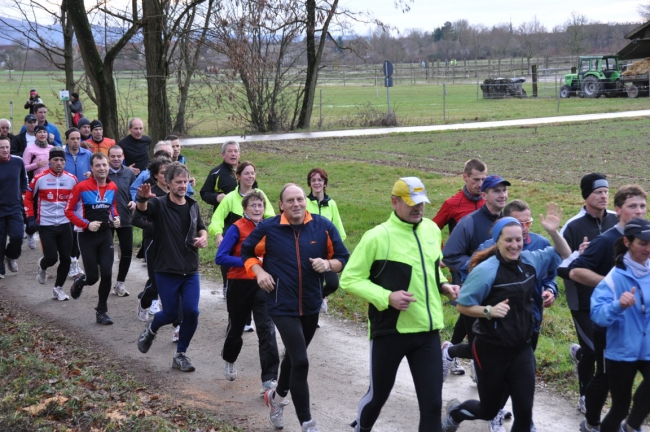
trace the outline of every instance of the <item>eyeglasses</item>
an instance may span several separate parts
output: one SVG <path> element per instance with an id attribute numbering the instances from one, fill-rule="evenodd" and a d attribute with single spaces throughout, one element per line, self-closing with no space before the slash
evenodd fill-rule
<path id="1" fill-rule="evenodd" d="M 9 129 L 9 126 L 0 126 L 0 129 Z"/>
<path id="2" fill-rule="evenodd" d="M 523 227 L 529 228 L 533 223 L 534 219 L 532 218 L 529 220 L 524 222 L 520 222 L 520 223 L 522 226 Z"/>

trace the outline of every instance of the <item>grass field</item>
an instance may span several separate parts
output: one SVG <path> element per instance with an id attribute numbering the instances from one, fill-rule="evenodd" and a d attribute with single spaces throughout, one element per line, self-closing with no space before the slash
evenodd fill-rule
<path id="1" fill-rule="evenodd" d="M 577 213 L 583 203 L 578 186 L 580 178 L 589 171 L 606 172 L 611 184 L 611 203 L 616 188 L 628 183 L 638 183 L 650 190 L 650 169 L 647 164 L 647 137 L 649 130 L 647 119 L 622 121 L 607 121 L 582 124 L 478 131 L 408 134 L 349 139 L 271 142 L 260 144 L 247 144 L 242 147 L 242 160 L 249 159 L 257 165 L 258 183 L 273 202 L 277 203 L 280 189 L 287 181 L 305 185 L 307 171 L 316 166 L 324 167 L 330 178 L 328 192 L 338 203 L 348 237 L 345 243 L 352 251 L 365 231 L 384 221 L 391 211 L 389 190 L 399 176 L 414 175 L 421 177 L 427 188 L 432 205 L 426 209 L 426 217 L 432 217 L 445 199 L 457 191 L 463 185 L 460 175 L 465 160 L 476 156 L 486 162 L 490 173 L 497 173 L 514 183 L 509 189 L 509 198 L 525 199 L 532 207 L 535 220 L 532 230 L 541 234 L 538 216 L 549 201 L 556 201 L 564 211 L 563 222 Z M 551 309 L 546 310 L 537 356 L 539 373 L 542 379 L 562 390 L 577 390 L 567 352 L 569 344 L 575 341 L 573 323 L 562 295 Z M 183 150 L 189 161 L 192 172 L 200 186 L 209 169 L 219 161 L 219 149 L 213 146 L 187 148 Z M 331 298 L 330 309 L 349 319 L 365 320 L 366 305 L 349 295 L 338 291 Z M 202 254 L 203 274 L 218 277 L 213 261 L 215 251 L 213 242 Z M 444 338 L 449 338 L 457 313 L 446 305 Z M 203 205 L 204 215 L 208 219 L 211 209 Z"/>
<path id="2" fill-rule="evenodd" d="M 555 81 L 539 83 L 539 98 L 499 100 L 483 100 L 476 83 L 447 84 L 445 88 L 447 95 L 443 99 L 443 84 L 399 85 L 390 89 L 391 110 L 395 112 L 401 125 L 418 125 L 484 121 L 633 110 L 648 108 L 647 98 L 632 99 L 624 98 L 600 98 L 595 100 L 575 98 L 560 100 L 559 111 Z M 382 87 L 376 88 L 372 85 L 322 85 L 317 88 L 311 129 L 337 129 L 353 128 L 363 126 L 365 122 L 379 118 L 388 112 L 386 89 Z M 49 118 L 65 130 L 62 105 L 58 100 L 58 93 L 63 84 L 61 73 L 13 73 L 10 82 L 8 73 L 4 72 L 0 77 L 0 117 L 10 117 L 9 101 L 13 101 L 13 114 L 15 129 L 21 124 L 26 111 L 22 108 L 31 88 L 36 88 L 50 109 Z M 243 126 L 231 123 L 232 108 L 227 105 L 211 108 L 200 102 L 191 108 L 190 136 L 211 136 L 244 133 Z M 141 77 L 124 73 L 116 76 L 120 98 L 120 117 L 124 118 L 135 115 L 146 119 L 146 81 Z M 81 94 L 86 117 L 96 118 L 96 108 L 86 96 Z M 528 94 L 532 96 L 532 86 L 527 82 L 524 86 Z M 195 82 L 196 89 L 204 85 L 199 82 Z M 169 97 L 173 104 L 173 92 Z"/>

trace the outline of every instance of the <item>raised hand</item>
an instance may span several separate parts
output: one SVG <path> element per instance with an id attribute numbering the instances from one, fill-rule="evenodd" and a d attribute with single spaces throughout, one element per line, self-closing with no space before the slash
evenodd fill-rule
<path id="1" fill-rule="evenodd" d="M 156 197 L 156 195 L 151 192 L 151 185 L 148 183 L 143 183 L 138 189 L 138 195 L 143 198 L 151 199 Z"/>
<path id="2" fill-rule="evenodd" d="M 549 202 L 546 206 L 546 217 L 540 214 L 540 223 L 545 230 L 549 233 L 556 232 L 560 226 L 562 215 L 562 211 L 555 202 Z"/>

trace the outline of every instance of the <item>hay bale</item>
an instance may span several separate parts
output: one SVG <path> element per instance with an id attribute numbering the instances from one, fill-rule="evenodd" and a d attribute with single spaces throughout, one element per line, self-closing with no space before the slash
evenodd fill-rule
<path id="1" fill-rule="evenodd" d="M 629 66 L 626 71 L 621 75 L 626 76 L 642 75 L 647 74 L 650 69 L 650 58 L 647 58 L 636 62 Z"/>

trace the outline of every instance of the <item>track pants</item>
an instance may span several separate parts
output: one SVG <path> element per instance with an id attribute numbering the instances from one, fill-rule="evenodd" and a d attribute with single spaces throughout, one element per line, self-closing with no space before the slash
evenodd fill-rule
<path id="1" fill-rule="evenodd" d="M 261 370 L 261 381 L 277 380 L 279 364 L 279 357 L 274 324 L 267 312 L 266 305 L 266 293 L 260 289 L 255 279 L 250 280 L 244 279 L 228 279 L 228 288 L 227 305 L 229 316 L 229 322 L 221 357 L 227 362 L 234 363 L 237 359 L 243 344 L 242 336 L 244 328 L 252 313 L 258 338 L 258 346 Z"/>
<path id="2" fill-rule="evenodd" d="M 301 316 L 275 316 L 271 317 L 281 336 L 286 352 L 280 366 L 280 373 L 276 390 L 281 397 L 285 397 L 290 390 L 298 419 L 301 424 L 312 419 L 310 408 L 310 399 L 308 381 L 309 360 L 307 354 L 307 348 L 313 337 L 317 328 L 319 313 L 313 315 Z"/>
<path id="3" fill-rule="evenodd" d="M 23 241 L 23 224 L 24 220 L 22 212 L 16 212 L 15 214 L 11 214 L 1 217 L 0 218 L 0 274 L 4 275 L 6 271 L 4 267 L 5 263 L 5 257 L 12 259 L 18 259 L 21 254 L 21 249 Z M 9 237 L 9 241 L 7 244 L 7 237 Z"/>
<path id="4" fill-rule="evenodd" d="M 153 242 L 151 238 L 143 238 L 143 244 L 144 254 L 147 266 L 148 279 L 142 292 L 138 296 L 140 299 L 140 307 L 146 309 L 150 307 L 153 300 L 158 299 L 158 292 L 156 284 L 153 262 Z"/>
<path id="5" fill-rule="evenodd" d="M 586 410 L 585 417 L 588 423 L 595 426 L 600 424 L 601 413 L 609 392 L 608 378 L 606 374 L 604 354 L 606 346 L 606 329 L 592 324 L 591 341 L 593 349 L 593 355 L 596 365 L 595 372 L 584 390 Z M 583 361 L 584 357 L 584 349 L 582 349 L 583 355 L 579 363 L 579 367 Z"/>
<path id="6" fill-rule="evenodd" d="M 627 417 L 632 397 L 632 389 L 637 371 L 641 372 L 644 380 L 639 386 L 634 396 L 634 407 L 628 418 L 627 422 L 629 426 L 636 430 L 640 430 L 642 423 L 647 416 L 650 409 L 650 396 L 649 387 L 647 384 L 650 379 L 650 361 L 642 361 L 630 362 L 614 361 L 607 359 L 606 364 L 607 374 L 611 391 L 612 404 L 610 409 L 600 426 L 600 432 L 619 432 L 621 422 Z"/>
<path id="7" fill-rule="evenodd" d="M 132 259 L 133 249 L 133 228 L 129 225 L 128 227 L 112 228 L 113 235 L 117 231 L 118 242 L 119 240 L 120 256 L 118 273 L 116 281 L 124 282 L 129 270 Z"/>
<path id="8" fill-rule="evenodd" d="M 467 333 L 468 343 L 464 343 L 460 343 L 449 348 L 448 353 L 450 357 L 454 358 L 473 359 L 472 344 L 474 340 L 474 334 L 472 328 L 476 318 L 471 317 L 461 314 L 460 313 L 458 320 L 462 320 L 465 329 Z M 462 342 L 462 337 L 460 341 Z"/>
<path id="9" fill-rule="evenodd" d="M 451 412 L 451 416 L 456 423 L 474 419 L 490 420 L 494 418 L 507 401 L 509 396 L 512 400 L 514 421 L 510 432 L 530 432 L 535 388 L 535 358 L 530 345 L 514 348 L 498 347 L 485 342 L 476 337 L 472 346 L 477 377 L 477 387 L 480 400 L 467 400 Z"/>
<path id="10" fill-rule="evenodd" d="M 70 257 L 73 258 L 79 259 L 81 253 L 80 250 L 78 239 L 79 232 L 74 230 L 74 226 L 73 229 L 73 233 L 72 244 L 70 253 Z"/>
<path id="11" fill-rule="evenodd" d="M 387 335 L 373 338 L 370 342 L 370 385 L 368 391 L 359 403 L 357 418 L 358 431 L 370 431 L 378 418 L 381 410 L 392 390 L 400 363 L 406 356 L 412 375 L 418 400 L 420 415 L 419 432 L 441 432 L 442 384 L 442 364 L 439 331 L 421 333 Z"/>
<path id="12" fill-rule="evenodd" d="M 79 246 L 86 274 L 84 281 L 84 286 L 90 286 L 95 284 L 99 280 L 97 313 L 107 312 L 107 300 L 110 293 L 112 279 L 112 269 L 114 258 L 113 236 L 109 229 L 94 232 L 88 231 L 80 232 L 78 235 Z"/>
<path id="13" fill-rule="evenodd" d="M 579 391 L 581 396 L 585 395 L 586 389 L 594 374 L 595 370 L 596 355 L 594 351 L 594 347 L 592 329 L 592 323 L 589 310 L 571 310 L 572 315 L 578 339 L 579 344 L 581 348 L 578 358 L 578 371 Z"/>
<path id="14" fill-rule="evenodd" d="M 180 326 L 179 339 L 177 348 L 177 352 L 186 352 L 198 325 L 200 289 L 200 278 L 198 273 L 187 275 L 155 272 L 155 276 L 161 302 L 163 306 L 163 310 L 155 314 L 154 318 L 151 324 L 151 329 L 154 333 L 158 332 L 159 328 L 165 325 L 174 323 L 178 316 L 179 306 L 180 304 L 183 311 L 184 317 Z"/>
<path id="15" fill-rule="evenodd" d="M 54 287 L 62 287 L 65 283 L 70 267 L 71 260 L 70 253 L 72 242 L 72 224 L 67 223 L 56 226 L 40 226 L 39 231 L 43 252 L 43 258 L 40 262 L 41 269 L 45 270 L 55 265 L 59 261 L 55 283 Z"/>

